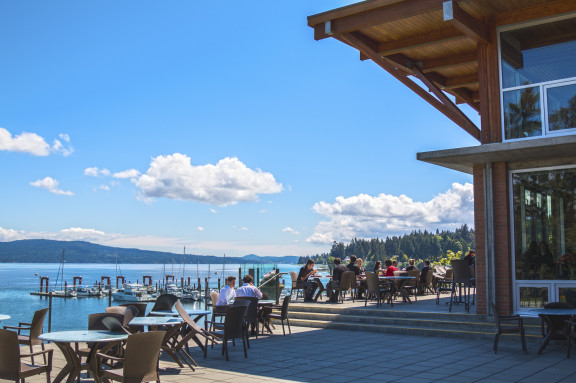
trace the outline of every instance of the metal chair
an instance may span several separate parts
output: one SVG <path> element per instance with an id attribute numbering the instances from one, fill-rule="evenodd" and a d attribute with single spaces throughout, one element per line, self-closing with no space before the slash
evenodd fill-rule
<path id="1" fill-rule="evenodd" d="M 467 260 L 461 259 L 463 260 L 451 260 L 451 264 L 453 273 L 449 311 L 450 312 L 454 302 L 459 303 L 459 300 L 462 290 L 464 290 L 464 303 L 466 312 L 469 312 L 471 304 L 470 290 L 472 286 L 472 283 L 469 265 Z"/>
<path id="2" fill-rule="evenodd" d="M 520 315 L 504 316 L 500 316 L 497 308 L 493 302 L 490 303 L 494 318 L 496 327 L 496 331 L 493 350 L 496 355 L 498 347 L 499 340 L 500 334 L 508 334 L 519 333 L 521 337 L 523 351 L 527 353 L 526 343 L 525 336 L 525 331 L 523 325 L 523 320 Z M 515 326 L 508 325 L 504 326 L 503 323 L 516 322 Z"/>
<path id="3" fill-rule="evenodd" d="M 222 330 L 215 330 L 213 333 L 215 337 L 222 341 L 222 354 L 226 354 L 226 361 L 229 361 L 228 350 L 228 341 L 238 338 L 242 339 L 245 358 L 247 358 L 247 352 L 245 331 L 244 327 L 246 311 L 248 307 L 247 305 L 235 305 L 227 307 L 225 319 Z M 205 347 L 207 350 L 208 338 L 206 338 Z"/>
<path id="4" fill-rule="evenodd" d="M 355 300 L 357 287 L 356 282 L 356 275 L 354 271 L 348 271 L 343 273 L 342 274 L 340 284 L 340 286 L 335 289 L 339 295 L 340 301 L 343 304 L 345 292 L 351 292 L 353 303 Z"/>
<path id="5" fill-rule="evenodd" d="M 280 313 L 276 313 L 272 312 L 267 314 L 265 320 L 275 319 L 280 320 L 282 324 L 283 334 L 285 337 L 285 331 L 284 320 L 286 320 L 289 330 L 289 334 L 291 334 L 291 330 L 288 315 L 288 309 L 291 299 L 291 295 L 285 296 L 282 304 L 279 308 L 281 309 Z M 278 306 L 274 306 L 274 308 L 278 308 Z"/>
<path id="6" fill-rule="evenodd" d="M 172 294 L 162 294 L 157 298 L 151 311 L 157 311 L 172 310 L 174 306 L 179 299 L 178 297 Z"/>
<path id="7" fill-rule="evenodd" d="M 377 298 L 377 307 L 381 307 L 381 301 L 386 299 L 383 299 L 383 295 L 388 294 L 389 296 L 392 292 L 391 285 L 391 281 L 385 281 L 384 285 L 380 284 L 380 282 L 377 274 L 372 272 L 366 272 L 366 284 L 365 303 L 365 307 L 367 306 L 368 296 Z M 393 305 L 393 301 L 389 298 L 389 302 Z"/>
<path id="8" fill-rule="evenodd" d="M 45 373 L 47 382 L 50 383 L 50 375 L 52 368 L 52 364 L 53 350 L 43 350 L 35 353 L 25 354 L 21 354 L 20 350 L 18 334 L 16 332 L 2 329 L 0 329 L 0 379 L 10 380 L 16 382 L 23 381 L 27 378 L 36 375 Z M 31 357 L 32 354 L 37 356 L 42 354 L 47 361 L 44 365 L 31 365 L 22 363 L 20 358 L 27 357 Z"/>
<path id="9" fill-rule="evenodd" d="M 32 321 L 29 323 L 20 321 L 18 326 L 4 326 L 3 329 L 8 329 L 17 330 L 17 335 L 19 344 L 29 346 L 32 365 L 34 363 L 34 359 L 33 346 L 40 345 L 43 352 L 45 349 L 44 342 L 37 337 L 43 333 L 43 324 L 49 308 L 44 308 L 35 312 Z M 27 331 L 29 335 L 22 334 L 21 331 Z M 43 354 L 45 365 L 46 363 L 46 354 Z"/>

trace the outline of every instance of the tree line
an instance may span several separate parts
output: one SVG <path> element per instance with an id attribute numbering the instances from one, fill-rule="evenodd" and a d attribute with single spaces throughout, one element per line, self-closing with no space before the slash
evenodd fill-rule
<path id="1" fill-rule="evenodd" d="M 475 247 L 475 232 L 465 224 L 454 231 L 438 231 L 434 232 L 422 231 L 416 231 L 400 236 L 387 237 L 383 239 L 376 238 L 368 239 L 352 239 L 349 244 L 334 241 L 329 252 L 312 256 L 299 257 L 298 263 L 303 264 L 309 259 L 313 259 L 315 263 L 332 265 L 334 258 L 338 257 L 343 260 L 352 255 L 363 259 L 365 268 L 371 268 L 376 261 L 383 261 L 387 259 L 397 260 L 402 265 L 407 265 L 408 259 L 415 259 L 418 266 L 426 259 L 438 264 L 450 252 L 464 254 Z"/>

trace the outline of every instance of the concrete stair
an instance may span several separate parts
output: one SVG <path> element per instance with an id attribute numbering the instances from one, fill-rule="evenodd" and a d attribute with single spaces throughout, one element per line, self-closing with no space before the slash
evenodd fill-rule
<path id="1" fill-rule="evenodd" d="M 289 311 L 290 325 L 320 328 L 342 329 L 346 330 L 426 336 L 494 339 L 495 325 L 484 315 L 451 312 L 437 312 L 388 310 L 386 305 L 380 308 L 359 306 L 349 307 L 335 305 L 327 306 L 320 304 L 292 304 Z M 524 324 L 528 340 L 541 341 L 540 324 L 540 318 L 524 318 Z M 505 337 L 520 337 L 515 334 L 505 335 Z"/>

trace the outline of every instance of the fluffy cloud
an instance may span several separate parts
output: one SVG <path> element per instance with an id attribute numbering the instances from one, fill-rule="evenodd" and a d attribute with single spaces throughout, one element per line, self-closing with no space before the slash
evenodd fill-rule
<path id="1" fill-rule="evenodd" d="M 44 138 L 35 133 L 24 132 L 18 135 L 13 136 L 9 131 L 3 128 L 0 128 L 0 150 L 27 153 L 37 156 L 47 156 L 51 153 L 60 153 L 66 156 L 70 155 L 74 150 L 71 146 L 66 147 L 65 144 L 69 144 L 70 139 L 68 135 L 64 134 L 59 134 L 60 140 L 55 139 L 52 146 L 49 145 Z"/>
<path id="2" fill-rule="evenodd" d="M 104 176 L 110 176 L 111 172 L 107 169 L 100 169 L 97 167 L 89 167 L 91 168 L 86 168 L 84 171 L 84 175 L 89 176 L 95 177 Z"/>
<path id="3" fill-rule="evenodd" d="M 0 228 L 0 240 L 3 241 L 13 241 L 21 239 L 24 239 L 24 232 L 11 229 L 5 229 L 1 227 Z"/>
<path id="4" fill-rule="evenodd" d="M 122 179 L 135 178 L 139 176 L 140 174 L 140 172 L 138 170 L 134 169 L 129 169 L 127 170 L 115 173 L 112 176 L 115 178 Z"/>
<path id="5" fill-rule="evenodd" d="M 286 228 L 282 229 L 282 232 L 285 232 L 297 235 L 300 234 L 298 231 L 296 231 L 293 229 L 289 227 L 284 227 Z"/>
<path id="6" fill-rule="evenodd" d="M 93 229 L 88 229 L 82 228 L 72 227 L 68 229 L 64 229 L 60 231 L 61 235 L 69 240 L 88 241 L 97 241 L 101 240 L 106 237 L 106 233 Z"/>
<path id="7" fill-rule="evenodd" d="M 46 177 L 33 182 L 29 184 L 35 187 L 43 188 L 54 194 L 71 196 L 75 194 L 70 191 L 65 191 L 58 188 L 60 182 L 50 177 Z"/>
<path id="8" fill-rule="evenodd" d="M 454 229 L 465 223 L 473 227 L 473 185 L 468 183 L 462 185 L 454 182 L 451 189 L 444 193 L 438 195 L 428 202 L 416 202 L 404 195 L 396 196 L 381 194 L 377 196 L 372 196 L 364 194 L 347 198 L 337 197 L 335 203 L 319 202 L 312 207 L 314 211 L 324 216 L 328 219 L 319 223 L 314 232 L 306 241 L 311 243 L 326 244 L 336 241 L 347 241 L 355 237 L 362 238 L 384 237 L 390 235 L 398 235 L 415 230 Z"/>
<path id="9" fill-rule="evenodd" d="M 282 191 L 282 185 L 276 182 L 273 175 L 258 169 L 254 170 L 249 168 L 236 158 L 224 158 L 214 165 L 193 166 L 189 157 L 182 154 L 176 153 L 172 155 L 160 156 L 153 159 L 147 172 L 138 178 L 135 183 L 140 189 L 144 197 L 149 198 L 160 197 L 201 202 L 218 206 L 222 206 L 258 200 L 258 194 L 267 194 L 278 193 Z"/>

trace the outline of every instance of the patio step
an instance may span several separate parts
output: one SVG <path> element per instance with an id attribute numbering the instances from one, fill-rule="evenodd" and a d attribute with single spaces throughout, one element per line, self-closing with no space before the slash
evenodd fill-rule
<path id="1" fill-rule="evenodd" d="M 359 307 L 328 307 L 316 304 L 307 305 L 299 304 L 290 306 L 290 321 L 292 325 L 321 328 L 328 328 L 385 333 L 406 334 L 425 336 L 477 338 L 494 339 L 495 325 L 484 315 L 461 313 L 424 312 L 416 311 L 397 311 Z M 524 323 L 528 339 L 541 340 L 540 327 L 540 320 L 536 318 L 525 318 Z"/>

